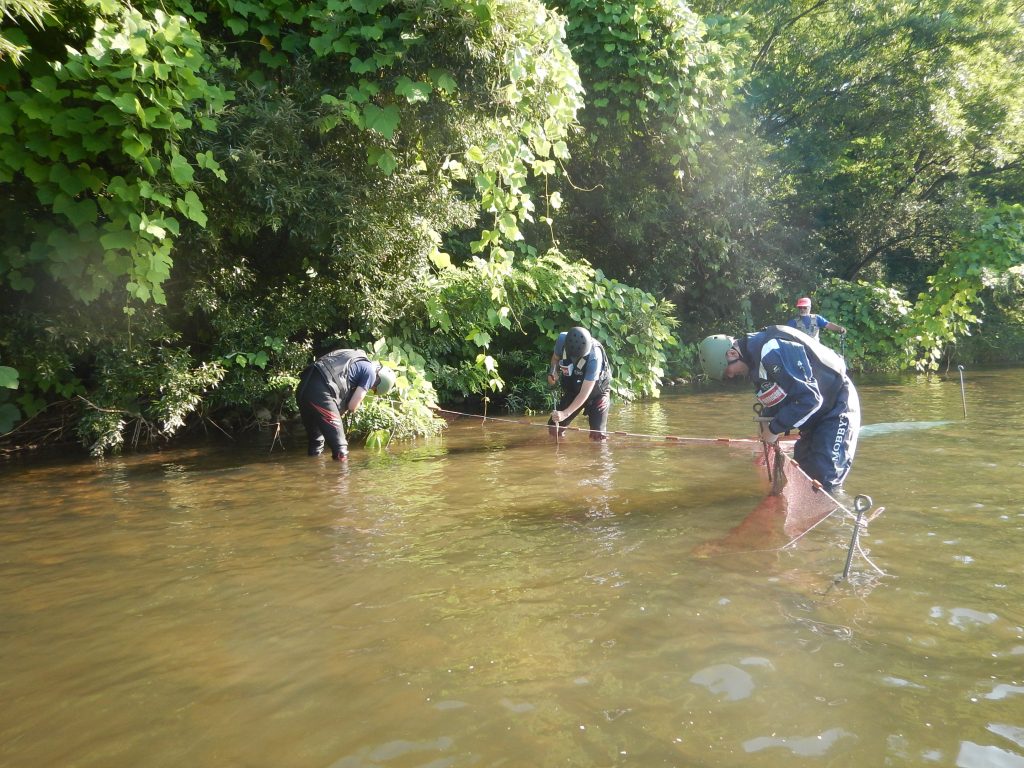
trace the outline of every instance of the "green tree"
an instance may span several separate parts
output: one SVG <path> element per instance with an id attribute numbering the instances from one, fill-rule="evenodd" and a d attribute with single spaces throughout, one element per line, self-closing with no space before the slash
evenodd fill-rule
<path id="1" fill-rule="evenodd" d="M 826 272 L 851 280 L 862 275 L 898 279 L 916 293 L 979 208 L 993 201 L 996 179 L 1019 171 L 1024 140 L 1024 37 L 1017 4 L 1006 0 L 891 2 L 862 1 L 848 7 L 817 0 L 790 3 L 754 2 L 747 6 L 759 47 L 753 62 L 752 98 L 761 131 L 777 152 L 778 162 L 791 183 L 784 199 L 787 219 L 805 229 L 801 249 Z"/>
<path id="2" fill-rule="evenodd" d="M 162 283 L 170 276 L 172 246 L 184 219 L 205 224 L 204 209 L 194 189 L 197 172 L 222 175 L 213 157 L 181 154 L 182 134 L 221 108 L 228 93 L 202 77 L 210 67 L 199 37 L 186 18 L 154 8 L 141 10 L 111 2 L 88 3 L 82 16 L 45 16 L 43 29 L 27 23 L 8 37 L 25 48 L 21 62 L 0 61 L 0 178 L 8 203 L 0 214 L 4 237 L 0 252 L 0 281 L 13 290 L 31 293 L 39 280 L 53 280 L 63 286 L 75 300 L 88 301 L 115 286 L 135 299 L 164 302 Z"/>
<path id="3" fill-rule="evenodd" d="M 40 30 L 23 26 L 10 38 L 25 46 L 25 67 L 0 69 L 0 141 L 4 141 L 4 252 L 0 267 L 6 321 L 1 348 L 18 366 L 18 402 L 28 415 L 56 400 L 73 398 L 81 414 L 80 435 L 97 451 L 176 432 L 184 423 L 236 411 L 273 414 L 288 410 L 295 375 L 327 338 L 362 347 L 384 339 L 411 386 L 398 388 L 412 410 L 431 402 L 420 372 L 436 365 L 393 331 L 422 307 L 444 304 L 446 286 L 434 276 L 492 274 L 495 288 L 477 331 L 512 312 L 504 284 L 531 282 L 526 231 L 558 206 L 547 199 L 548 181 L 568 156 L 568 139 L 583 93 L 560 18 L 532 0 L 389 3 L 372 0 L 344 3 L 236 2 L 127 6 L 108 0 L 91 0 Z M 473 391 L 502 385 L 486 333 L 456 339 L 448 359 L 458 368 L 483 372 Z"/>
<path id="4" fill-rule="evenodd" d="M 702 19 L 683 3 L 652 0 L 631 3 L 566 1 L 557 4 L 569 17 L 567 32 L 587 93 L 587 105 L 580 118 L 584 129 L 574 142 L 565 180 L 560 187 L 565 210 L 555 231 L 565 252 L 581 255 L 611 276 L 673 300 L 684 317 L 693 320 L 698 306 L 710 296 L 734 290 L 743 277 L 737 274 L 737 232 L 745 223 L 728 215 L 727 185 L 737 179 L 727 165 L 731 154 L 745 151 L 727 138 L 720 142 L 716 134 L 730 131 L 727 125 L 738 87 L 743 83 L 746 42 L 744 18 L 725 15 Z"/>
<path id="5" fill-rule="evenodd" d="M 972 327 L 979 323 L 980 297 L 994 275 L 1000 275 L 1024 263 L 1024 207 L 1016 204 L 1001 206 L 988 212 L 977 228 L 962 233 L 957 247 L 951 250 L 941 268 L 928 279 L 928 290 L 920 295 L 906 325 L 896 337 L 911 343 L 918 353 L 915 363 L 920 370 L 936 370 L 947 346 L 958 338 L 970 335 Z"/>

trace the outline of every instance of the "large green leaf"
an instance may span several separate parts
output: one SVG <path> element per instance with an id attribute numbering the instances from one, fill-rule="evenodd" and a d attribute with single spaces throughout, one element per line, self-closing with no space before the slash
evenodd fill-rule
<path id="1" fill-rule="evenodd" d="M 374 104 L 367 104 L 363 109 L 363 117 L 366 128 L 374 131 L 389 139 L 393 138 L 395 130 L 400 120 L 400 114 L 396 105 L 391 105 L 381 108 Z"/>
<path id="2" fill-rule="evenodd" d="M 19 375 L 17 370 L 11 367 L 5 366 L 0 366 L 0 387 L 11 389 L 17 389 L 19 385 Z"/>

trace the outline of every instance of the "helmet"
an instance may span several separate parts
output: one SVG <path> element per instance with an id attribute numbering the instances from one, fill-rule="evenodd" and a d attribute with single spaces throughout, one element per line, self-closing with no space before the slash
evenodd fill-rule
<path id="1" fill-rule="evenodd" d="M 705 373 L 709 378 L 720 380 L 724 378 L 728 363 L 727 352 L 733 345 L 733 339 L 726 335 L 719 334 L 707 337 L 698 345 L 699 361 Z"/>
<path id="2" fill-rule="evenodd" d="M 385 366 L 381 365 L 378 370 L 378 382 L 374 389 L 377 395 L 385 395 L 393 388 L 397 378 L 395 372 Z"/>
<path id="3" fill-rule="evenodd" d="M 574 327 L 568 331 L 566 337 L 563 349 L 563 354 L 567 359 L 578 360 L 588 355 L 592 349 L 593 343 L 591 335 L 587 329 L 580 327 Z"/>
<path id="4" fill-rule="evenodd" d="M 812 306 L 810 297 L 803 297 L 798 299 L 795 306 L 798 308 L 802 308 L 805 307 L 809 309 Z"/>

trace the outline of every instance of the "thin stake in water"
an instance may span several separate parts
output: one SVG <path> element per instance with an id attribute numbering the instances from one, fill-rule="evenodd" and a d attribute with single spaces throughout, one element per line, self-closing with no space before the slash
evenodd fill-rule
<path id="1" fill-rule="evenodd" d="M 964 365 L 958 365 L 958 368 L 960 380 L 960 384 L 962 399 L 964 416 L 965 420 L 967 417 L 967 409 L 965 392 L 964 383 Z"/>

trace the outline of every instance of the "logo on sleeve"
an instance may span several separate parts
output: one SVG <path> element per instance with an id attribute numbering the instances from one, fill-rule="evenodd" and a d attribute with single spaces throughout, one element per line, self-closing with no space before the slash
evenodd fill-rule
<path id="1" fill-rule="evenodd" d="M 787 394 L 778 383 L 772 382 L 764 382 L 756 393 L 756 398 L 760 403 L 766 407 L 770 407 L 780 404 Z"/>

